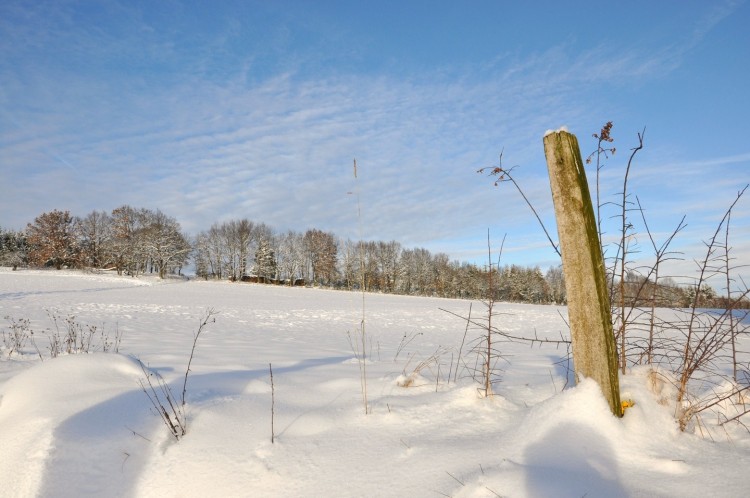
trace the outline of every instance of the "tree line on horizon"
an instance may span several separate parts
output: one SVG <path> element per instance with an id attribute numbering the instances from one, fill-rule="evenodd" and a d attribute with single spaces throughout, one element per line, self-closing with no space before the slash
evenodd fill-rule
<path id="1" fill-rule="evenodd" d="M 22 231 L 0 230 L 0 266 L 70 268 L 116 271 L 120 275 L 158 274 L 162 279 L 171 274 L 180 275 L 192 261 L 197 278 L 238 282 L 247 281 L 285 285 L 299 285 L 411 295 L 474 299 L 487 299 L 491 291 L 495 300 L 543 304 L 566 304 L 563 272 L 560 266 L 549 268 L 544 274 L 539 266 L 503 265 L 491 264 L 483 266 L 451 259 L 446 253 L 433 253 L 423 248 L 406 248 L 396 241 L 352 241 L 318 229 L 278 232 L 268 225 L 244 219 L 215 223 L 208 229 L 192 237 L 183 232 L 178 221 L 158 210 L 138 209 L 125 205 L 110 212 L 94 211 L 83 217 L 72 216 L 68 211 L 55 210 L 41 214 Z M 682 287 L 665 278 L 658 286 L 662 306 L 680 307 L 691 301 L 690 287 Z M 725 304 L 710 287 L 703 287 L 701 297 L 706 307 L 720 307 Z M 624 287 L 625 292 L 644 292 L 650 288 L 631 274 Z"/>

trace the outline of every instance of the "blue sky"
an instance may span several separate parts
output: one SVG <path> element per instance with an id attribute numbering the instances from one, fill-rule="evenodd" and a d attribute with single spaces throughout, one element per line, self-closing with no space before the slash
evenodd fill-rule
<path id="1" fill-rule="evenodd" d="M 645 148 L 636 158 L 629 188 L 641 201 L 656 239 L 663 239 L 685 214 L 688 225 L 676 243 L 687 259 L 676 273 L 687 272 L 734 196 L 750 179 L 750 153 L 747 86 L 750 79 L 750 5 L 745 1 L 525 2 L 481 1 L 276 2 L 4 0 L 0 5 L 0 227 L 18 229 L 50 209 L 66 209 L 77 215 L 128 205 L 158 209 L 176 218 L 193 235 L 215 222 L 244 217 L 269 224 L 280 231 L 316 228 L 353 238 L 392 240 L 471 261 L 483 261 L 488 228 L 496 246 L 506 233 L 505 262 L 547 266 L 557 261 L 530 211 L 509 184 L 498 187 L 475 170 L 496 164 L 502 150 L 504 167 L 517 165 L 515 176 L 554 234 L 554 221 L 542 144 L 544 132 L 564 125 L 577 136 L 585 155 L 597 146 L 591 135 L 611 119 L 617 153 L 607 161 L 601 182 L 606 201 L 616 200 L 629 150 L 645 127 Z M 750 263 L 750 197 L 741 202 L 733 216 L 733 251 L 739 263 Z M 357 218 L 356 196 L 348 192 L 360 192 L 361 220 Z M 355 183 L 351 163 L 356 157 L 359 176 Z M 647 241 L 641 238 L 644 259 L 648 257 Z"/>

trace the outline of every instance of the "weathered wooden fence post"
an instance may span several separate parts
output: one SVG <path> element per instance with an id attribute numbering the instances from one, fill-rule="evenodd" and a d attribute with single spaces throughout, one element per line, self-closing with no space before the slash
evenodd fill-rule
<path id="1" fill-rule="evenodd" d="M 577 139 L 573 134 L 561 131 L 547 133 L 543 139 L 557 224 L 567 296 L 574 369 L 577 382 L 581 377 L 591 378 L 599 384 L 614 415 L 621 416 L 616 346 L 613 333 L 605 270 L 592 203 Z"/>

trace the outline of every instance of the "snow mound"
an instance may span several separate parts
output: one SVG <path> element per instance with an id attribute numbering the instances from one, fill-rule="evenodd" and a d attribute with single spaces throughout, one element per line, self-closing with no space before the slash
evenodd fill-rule
<path id="1" fill-rule="evenodd" d="M 0 481 L 5 489 L 13 489 L 17 496 L 59 495 L 73 477 L 92 491 L 106 489 L 115 481 L 128 478 L 125 463 L 133 452 L 133 434 L 126 426 L 137 426 L 140 411 L 141 418 L 148 413 L 145 396 L 138 388 L 137 379 L 142 373 L 137 361 L 122 355 L 98 354 L 64 356 L 42 362 L 20 373 L 0 386 L 0 440 L 2 444 L 0 455 Z"/>

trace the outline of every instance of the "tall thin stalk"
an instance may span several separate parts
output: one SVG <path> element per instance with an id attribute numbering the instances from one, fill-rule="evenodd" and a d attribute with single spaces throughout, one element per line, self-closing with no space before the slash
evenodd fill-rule
<path id="1" fill-rule="evenodd" d="M 205 315 L 201 321 L 198 329 L 195 335 L 189 359 L 185 373 L 181 401 L 183 408 L 185 404 L 186 389 L 187 381 L 190 369 L 198 339 L 202 332 L 209 322 L 215 322 L 215 318 L 212 318 L 218 313 L 212 308 L 207 308 Z"/>
<path id="2" fill-rule="evenodd" d="M 490 233 L 488 229 L 487 239 L 488 259 L 488 270 L 487 274 L 488 282 L 486 335 L 484 339 L 485 344 L 484 362 L 482 368 L 484 395 L 488 396 L 492 395 L 492 379 L 491 381 L 493 366 L 493 328 L 492 321 L 494 314 L 495 294 L 491 245 L 490 238 Z M 495 265 L 499 274 L 500 260 L 505 240 L 505 235 L 502 240 L 498 259 L 498 263 Z"/>
<path id="3" fill-rule="evenodd" d="M 272 365 L 273 364 L 269 363 L 269 368 L 271 387 L 271 441 L 273 445 L 275 442 L 274 417 L 275 415 L 275 390 L 273 376 Z"/>
<path id="4" fill-rule="evenodd" d="M 357 184 L 357 166 L 356 159 L 353 160 L 353 168 L 355 183 L 355 190 L 357 201 L 357 209 L 358 225 L 360 244 L 360 281 L 362 304 L 361 310 L 362 312 L 360 324 L 361 352 L 359 356 L 360 376 L 361 388 L 365 413 L 369 413 L 367 390 L 366 353 L 366 322 L 365 318 L 366 314 L 365 297 L 365 260 L 363 236 L 362 231 L 361 208 L 359 188 Z"/>
<path id="5" fill-rule="evenodd" d="M 488 315 L 487 322 L 486 345 L 486 356 L 484 364 L 484 386 L 485 396 L 491 395 L 491 368 L 492 346 L 492 321 L 494 302 L 493 270 L 490 238 L 490 234 L 488 229 L 487 243 L 488 247 Z"/>
<path id="6" fill-rule="evenodd" d="M 633 149 L 627 164 L 623 181 L 623 185 L 621 205 L 621 238 L 618 252 L 620 256 L 619 306 L 620 312 L 620 327 L 616 335 L 620 341 L 620 367 L 623 374 L 626 374 L 626 342 L 625 338 L 626 332 L 625 287 L 625 283 L 627 256 L 627 240 L 630 229 L 630 225 L 627 216 L 627 207 L 628 199 L 627 186 L 632 162 L 637 152 L 643 148 L 643 136 L 645 133 L 645 127 L 643 133 L 638 133 L 639 145 Z"/>
<path id="7" fill-rule="evenodd" d="M 601 210 L 602 206 L 600 192 L 600 172 L 603 167 L 601 160 L 602 155 L 608 157 L 607 152 L 614 154 L 616 150 L 614 147 L 606 148 L 601 146 L 604 143 L 611 143 L 615 140 L 611 136 L 611 130 L 613 126 L 612 121 L 608 121 L 602 128 L 599 134 L 592 134 L 598 141 L 597 146 L 597 150 L 588 157 L 586 161 L 588 164 L 591 160 L 591 158 L 595 153 L 596 157 L 596 203 L 597 231 L 601 242 L 603 233 L 602 231 Z"/>
<path id="8" fill-rule="evenodd" d="M 730 274 L 731 266 L 729 238 L 731 215 L 731 210 L 727 217 L 725 229 L 724 245 L 726 288 L 727 303 L 726 307 L 732 306 L 732 302 L 731 279 Z M 737 360 L 736 337 L 736 329 L 734 321 L 734 313 L 730 312 L 728 318 L 729 323 L 732 358 L 732 363 L 733 379 L 736 384 L 737 381 Z"/>

